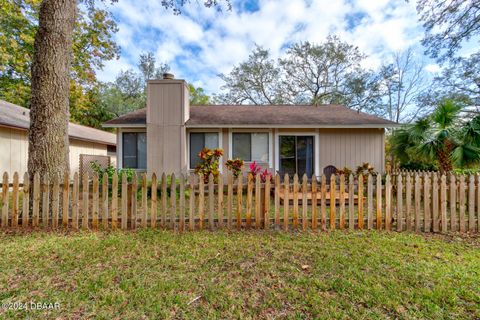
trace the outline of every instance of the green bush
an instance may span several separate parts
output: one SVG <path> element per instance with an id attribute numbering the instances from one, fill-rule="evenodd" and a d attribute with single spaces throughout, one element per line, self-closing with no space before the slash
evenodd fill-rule
<path id="1" fill-rule="evenodd" d="M 458 174 L 468 175 L 473 174 L 480 174 L 480 168 L 468 168 L 462 169 L 458 168 L 453 170 L 453 173 Z"/>

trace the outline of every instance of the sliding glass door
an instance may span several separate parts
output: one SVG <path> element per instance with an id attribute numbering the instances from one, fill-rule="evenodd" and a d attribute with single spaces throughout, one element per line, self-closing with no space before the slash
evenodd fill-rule
<path id="1" fill-rule="evenodd" d="M 279 146 L 280 172 L 283 176 L 286 173 L 292 175 L 296 173 L 300 176 L 307 174 L 310 178 L 314 170 L 314 136 L 294 136 L 280 135 Z"/>

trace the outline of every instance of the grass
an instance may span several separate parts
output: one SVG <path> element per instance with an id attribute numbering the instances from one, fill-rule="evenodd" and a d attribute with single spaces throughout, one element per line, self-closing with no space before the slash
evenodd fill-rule
<path id="1" fill-rule="evenodd" d="M 194 232 L 182 234 L 157 230 L 142 230 L 135 232 L 115 232 L 0 234 L 0 302 L 33 302 L 60 303 L 60 308 L 48 311 L 0 309 L 0 318 L 63 319 L 96 318 L 100 319 L 219 318 L 327 318 L 382 319 L 388 318 L 411 319 L 449 319 L 453 318 L 476 319 L 480 318 L 480 239 L 449 236 L 424 236 L 406 233 L 370 232 L 288 233 L 246 231 L 238 232 Z"/>

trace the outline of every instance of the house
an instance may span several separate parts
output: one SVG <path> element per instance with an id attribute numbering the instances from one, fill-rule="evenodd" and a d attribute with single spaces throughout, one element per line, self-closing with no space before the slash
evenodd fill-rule
<path id="1" fill-rule="evenodd" d="M 147 107 L 106 122 L 103 126 L 117 129 L 117 165 L 121 168 L 133 168 L 153 173 L 186 173 L 195 168 L 199 161 L 198 154 L 202 148 L 222 148 L 224 152 L 222 164 L 228 159 L 241 158 L 248 162 L 255 161 L 282 174 L 286 173 L 293 174 L 321 175 L 325 167 L 331 165 L 341 168 L 345 167 L 354 168 L 365 162 L 369 162 L 378 171 L 383 172 L 385 164 L 384 148 L 385 128 L 396 126 L 393 122 L 338 105 L 303 106 L 297 105 L 270 105 L 266 106 L 222 105 L 190 106 L 187 82 L 175 79 L 167 73 L 162 80 L 152 80 L 147 83 Z"/>
<path id="2" fill-rule="evenodd" d="M 22 174 L 27 171 L 28 153 L 28 144 L 29 110 L 25 108 L 0 100 L 0 170 L 2 173 L 6 171 L 11 176 L 16 172 Z M 71 173 L 79 171 L 80 167 L 80 155 L 101 156 L 109 156 L 114 159 L 110 160 L 114 164 L 116 155 L 116 141 L 115 134 L 92 128 L 72 123 L 69 123 L 70 150 L 69 148 L 70 168 Z"/>

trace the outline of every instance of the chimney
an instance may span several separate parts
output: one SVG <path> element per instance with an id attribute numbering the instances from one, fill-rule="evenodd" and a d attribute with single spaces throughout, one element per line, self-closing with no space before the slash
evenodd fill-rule
<path id="1" fill-rule="evenodd" d="M 170 73 L 163 73 L 163 79 L 166 80 L 172 80 L 174 79 L 174 75 Z"/>

